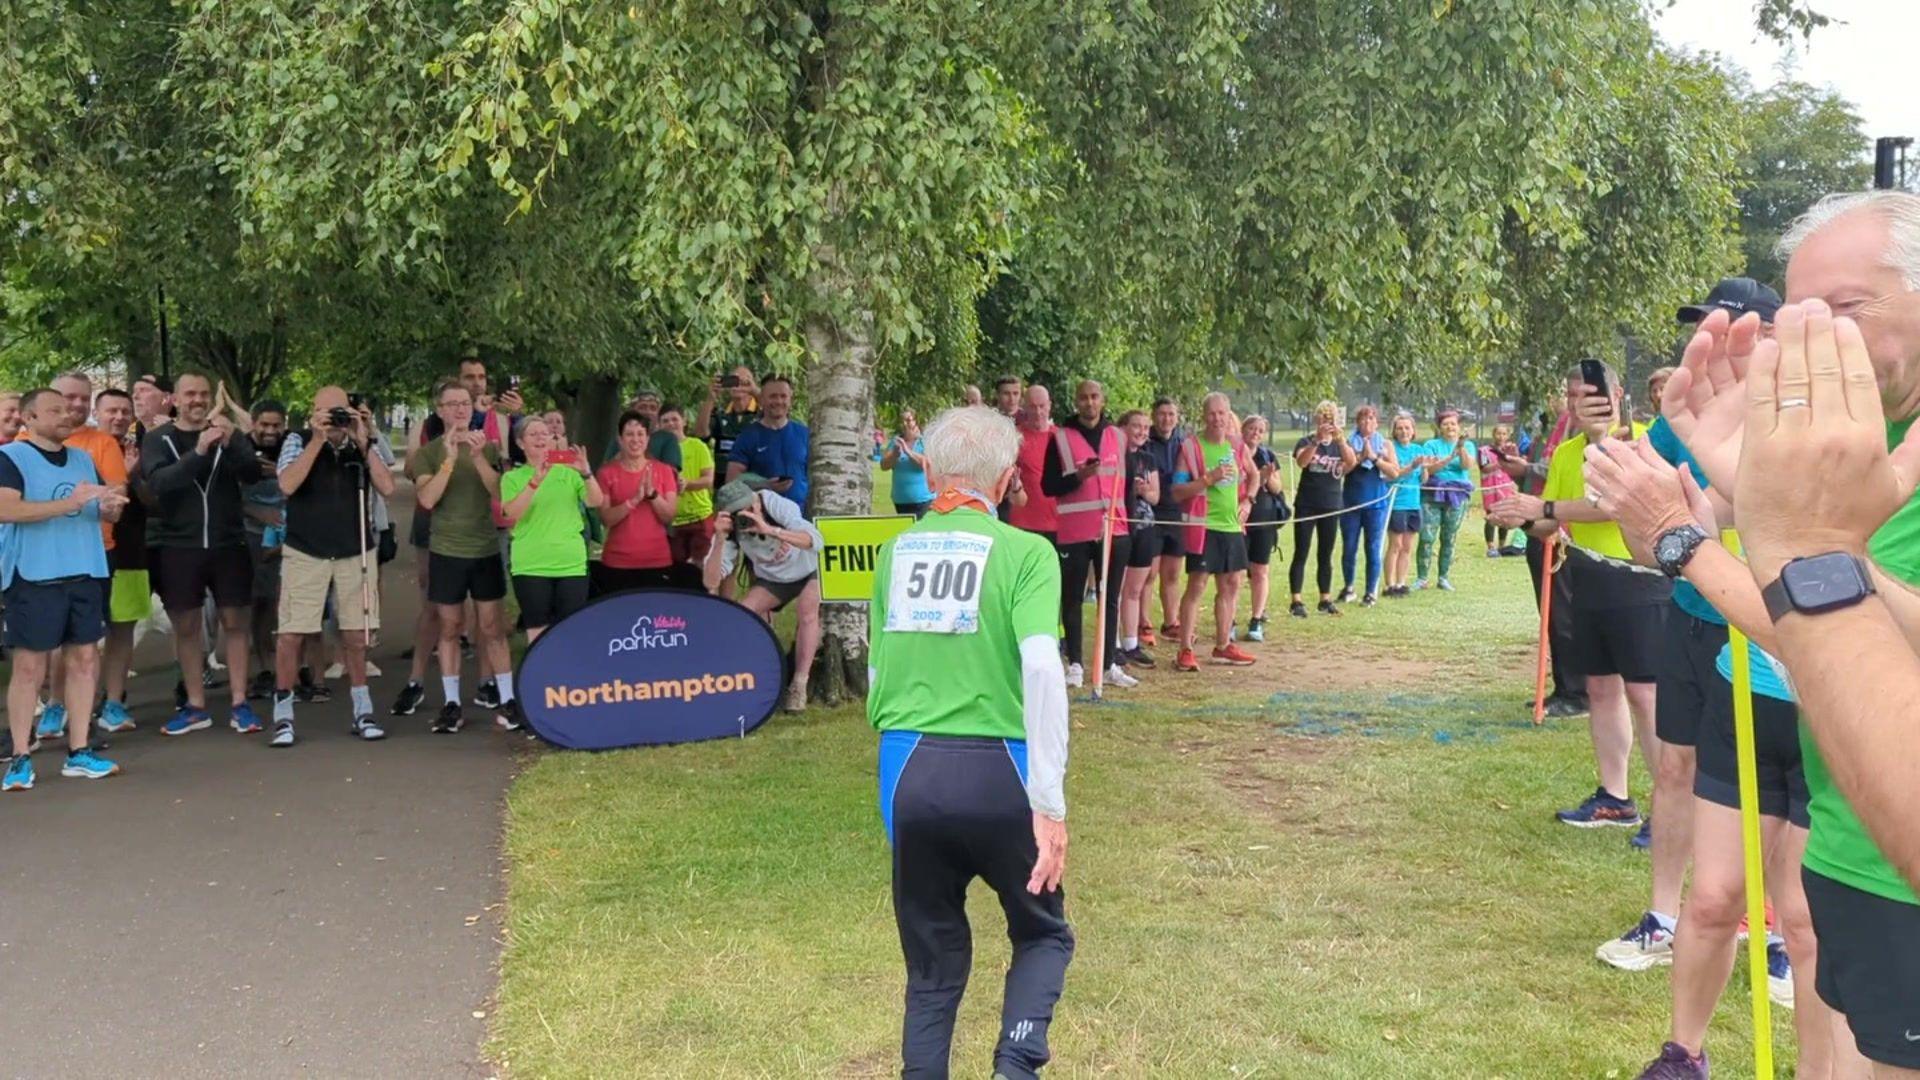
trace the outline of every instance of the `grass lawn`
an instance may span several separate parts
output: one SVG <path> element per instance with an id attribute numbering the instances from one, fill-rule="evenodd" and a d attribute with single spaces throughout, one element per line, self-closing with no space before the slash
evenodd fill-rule
<path id="1" fill-rule="evenodd" d="M 1648 864 L 1622 830 L 1577 831 L 1552 822 L 1551 811 L 1580 800 L 1595 784 L 1584 723 L 1529 724 L 1534 626 L 1523 559 L 1484 559 L 1477 518 L 1463 528 L 1456 594 L 1429 592 L 1334 618 L 1277 619 L 1256 667 L 1176 676 L 1167 661 L 1137 690 L 1074 705 L 1068 910 L 1080 942 L 1053 1028 L 1054 1076 L 1331 1077 L 1633 1077 L 1666 1036 L 1667 975 L 1618 973 L 1592 959 L 1596 944 L 1633 924 L 1646 904 Z M 888 856 L 876 808 L 875 738 L 857 706 L 774 719 L 748 739 L 652 750 L 539 756 L 510 792 L 507 939 L 490 1053 L 514 1076 L 895 1076 L 903 976 L 888 892 Z M 975 885 L 976 977 L 956 1034 L 955 1075 L 987 1076 L 1007 948 L 998 905 Z M 1751 1076 L 1744 961 L 1709 1038 L 1718 1076 Z M 1792 1059 L 1790 1018 L 1775 1012 L 1784 1075 Z"/>

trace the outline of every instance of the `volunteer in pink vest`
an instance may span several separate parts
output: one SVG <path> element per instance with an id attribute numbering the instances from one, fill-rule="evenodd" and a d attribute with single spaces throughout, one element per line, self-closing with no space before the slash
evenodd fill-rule
<path id="1" fill-rule="evenodd" d="M 1122 583 L 1130 549 L 1120 489 L 1124 470 L 1125 436 L 1104 415 L 1104 391 L 1100 383 L 1088 379 L 1078 385 L 1075 396 L 1076 416 L 1054 428 L 1052 452 L 1046 458 L 1041 489 L 1056 501 L 1057 547 L 1061 557 L 1062 617 L 1068 686 L 1080 686 L 1083 679 L 1083 606 L 1090 575 L 1099 575 L 1105 592 L 1103 660 L 1107 685 L 1130 687 L 1137 683 L 1118 662 L 1118 620 Z M 1110 552 L 1102 570 L 1103 540 L 1111 536 Z"/>
<path id="2" fill-rule="evenodd" d="M 1174 487 L 1174 498 L 1188 502 L 1186 515 L 1190 525 L 1186 543 L 1188 580 L 1181 604 L 1182 646 L 1175 662 L 1176 671 L 1199 671 L 1194 648 L 1199 597 L 1210 577 L 1215 584 L 1213 664 L 1250 666 L 1255 659 L 1229 640 L 1240 586 L 1249 562 L 1244 523 L 1249 513 L 1257 472 L 1241 439 L 1227 395 L 1214 391 L 1203 400 L 1203 431 L 1185 441 Z"/>

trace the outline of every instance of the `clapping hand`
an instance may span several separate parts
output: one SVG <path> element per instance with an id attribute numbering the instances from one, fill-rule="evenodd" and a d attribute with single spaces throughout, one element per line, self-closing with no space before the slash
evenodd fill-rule
<path id="1" fill-rule="evenodd" d="M 1692 523 L 1710 536 L 1719 531 L 1711 504 L 1689 470 L 1678 470 L 1659 456 L 1645 439 L 1631 444 L 1614 437 L 1586 447 L 1584 473 L 1586 492 L 1595 505 L 1617 523 L 1635 561 L 1648 566 L 1657 565 L 1652 553 L 1657 538 L 1674 528 Z"/>
<path id="2" fill-rule="evenodd" d="M 1682 364 L 1668 380 L 1661 402 L 1662 413 L 1714 487 L 1724 495 L 1736 492 L 1735 475 L 1741 459 L 1743 430 L 1748 411 L 1745 377 L 1762 334 L 1759 314 L 1750 312 L 1734 322 L 1724 310 L 1709 312 L 1684 350 Z"/>

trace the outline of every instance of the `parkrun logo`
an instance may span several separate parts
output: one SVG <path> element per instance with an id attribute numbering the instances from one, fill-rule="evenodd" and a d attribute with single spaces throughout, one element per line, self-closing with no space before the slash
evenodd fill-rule
<path id="1" fill-rule="evenodd" d="M 591 686 L 550 685 L 544 688 L 544 706 L 549 709 L 667 700 L 691 701 L 700 696 L 749 692 L 756 688 L 757 680 L 752 672 L 717 675 L 710 673 L 697 677 L 636 681 L 610 680 Z"/>
<path id="2" fill-rule="evenodd" d="M 682 617 L 662 615 L 652 617 L 643 615 L 637 618 L 628 636 L 609 639 L 607 656 L 611 657 L 622 652 L 672 648 L 687 645 L 690 640 L 685 632 L 686 620 Z"/>

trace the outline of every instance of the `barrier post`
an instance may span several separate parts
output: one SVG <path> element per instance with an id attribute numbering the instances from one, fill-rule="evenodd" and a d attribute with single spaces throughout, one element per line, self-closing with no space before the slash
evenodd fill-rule
<path id="1" fill-rule="evenodd" d="M 1734 712 L 1739 794 L 1745 865 L 1746 906 L 1749 929 L 1748 950 L 1752 1020 L 1754 1032 L 1754 1071 L 1759 1080 L 1771 1080 L 1774 1076 L 1770 1006 L 1767 985 L 1767 974 L 1764 890 L 1764 860 L 1758 805 L 1751 667 L 1747 638 L 1736 628 L 1730 627 Z"/>
<path id="2" fill-rule="evenodd" d="M 1536 678 L 1533 723 L 1537 726 L 1543 723 L 1550 647 L 1550 621 L 1553 591 L 1552 586 L 1558 533 L 1546 538 L 1543 544 L 1543 569 L 1540 602 L 1540 624 L 1536 663 Z"/>
<path id="3" fill-rule="evenodd" d="M 1105 621 L 1108 599 L 1108 579 L 1111 573 L 1112 530 L 1115 523 L 1115 514 L 1120 488 L 1126 485 L 1125 452 L 1123 444 L 1119 474 L 1109 486 L 1109 496 L 1102 517 L 1100 550 L 1096 592 L 1094 639 L 1092 650 L 1093 669 L 1091 694 L 1094 701 L 1103 700 L 1105 657 Z"/>

